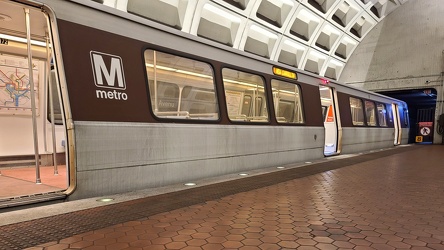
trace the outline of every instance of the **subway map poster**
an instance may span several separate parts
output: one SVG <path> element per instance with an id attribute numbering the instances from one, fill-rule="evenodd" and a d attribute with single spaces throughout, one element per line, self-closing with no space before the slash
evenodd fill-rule
<path id="1" fill-rule="evenodd" d="M 31 88 L 29 78 L 28 60 L 26 58 L 22 58 L 0 55 L 0 113 L 4 114 L 19 115 L 32 115 L 31 96 Z M 37 110 L 39 106 L 39 77 L 38 64 L 36 60 L 33 60 L 33 76 L 36 106 Z"/>

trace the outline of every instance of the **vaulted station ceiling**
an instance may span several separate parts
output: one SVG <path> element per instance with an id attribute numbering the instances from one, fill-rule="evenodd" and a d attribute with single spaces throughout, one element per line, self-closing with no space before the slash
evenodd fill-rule
<path id="1" fill-rule="evenodd" d="M 248 52 L 332 79 L 338 79 L 348 59 L 358 45 L 373 27 L 384 18 L 403 4 L 409 0 L 94 0 L 111 7 L 145 18 L 156 21 L 190 34 L 206 38 L 231 47 Z"/>

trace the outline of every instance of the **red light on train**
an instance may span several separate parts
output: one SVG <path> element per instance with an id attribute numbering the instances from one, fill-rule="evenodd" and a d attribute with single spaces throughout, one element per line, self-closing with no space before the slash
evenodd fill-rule
<path id="1" fill-rule="evenodd" d="M 329 80 L 325 79 L 322 79 L 322 83 L 325 84 L 329 84 Z"/>

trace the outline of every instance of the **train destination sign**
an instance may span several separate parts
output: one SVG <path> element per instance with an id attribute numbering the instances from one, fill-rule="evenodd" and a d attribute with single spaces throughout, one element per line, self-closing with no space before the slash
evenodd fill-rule
<path id="1" fill-rule="evenodd" d="M 281 68 L 275 67 L 273 67 L 273 72 L 276 76 L 277 75 L 288 78 L 297 80 L 297 73 L 295 72 L 289 71 Z"/>

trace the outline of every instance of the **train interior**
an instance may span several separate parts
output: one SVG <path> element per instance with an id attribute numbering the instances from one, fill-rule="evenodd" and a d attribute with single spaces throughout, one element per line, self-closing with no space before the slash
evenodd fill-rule
<path id="1" fill-rule="evenodd" d="M 19 197 L 26 197 L 55 192 L 64 191 L 68 186 L 65 148 L 66 144 L 65 128 L 57 81 L 52 58 L 50 39 L 49 19 L 47 15 L 39 9 L 11 2 L 0 1 L 0 124 L 0 200 L 15 199 Z"/>
<path id="2" fill-rule="evenodd" d="M 219 116 L 217 100 L 213 80 L 213 73 L 210 66 L 205 63 L 195 61 L 185 58 L 151 50 L 147 50 L 145 54 L 146 67 L 149 81 L 149 87 L 152 105 L 154 109 L 154 115 L 161 118 L 218 120 Z"/>

